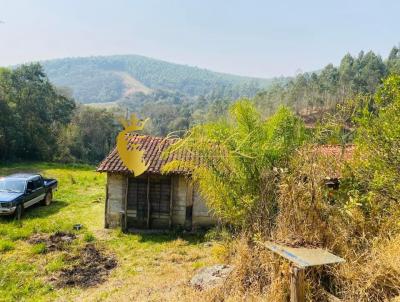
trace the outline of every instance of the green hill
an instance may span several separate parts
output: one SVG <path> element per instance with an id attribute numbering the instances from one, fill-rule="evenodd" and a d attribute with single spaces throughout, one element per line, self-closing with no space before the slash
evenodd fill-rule
<path id="1" fill-rule="evenodd" d="M 185 94 L 190 97 L 197 96 L 227 97 L 232 98 L 243 96 L 254 96 L 259 90 L 269 87 L 277 79 L 264 79 L 239 76 L 214 72 L 206 69 L 171 63 L 136 55 L 116 55 L 114 56 L 103 56 L 57 59 L 42 62 L 46 72 L 52 82 L 58 86 L 65 86 L 72 89 L 74 97 L 81 103 L 97 103 L 114 102 L 128 97 L 137 93 L 149 94 L 156 90 L 162 90 L 168 92 Z"/>

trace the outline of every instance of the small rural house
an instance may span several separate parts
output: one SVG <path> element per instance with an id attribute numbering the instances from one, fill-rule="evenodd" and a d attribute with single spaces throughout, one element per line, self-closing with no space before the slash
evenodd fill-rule
<path id="1" fill-rule="evenodd" d="M 181 226 L 187 229 L 198 228 L 213 225 L 215 222 L 204 201 L 190 180 L 190 173 L 183 168 L 179 168 L 167 174 L 162 173 L 163 166 L 174 159 L 193 160 L 193 154 L 182 152 L 178 155 L 175 154 L 163 159 L 161 154 L 177 139 L 172 139 L 139 135 L 134 135 L 129 137 L 130 144 L 137 144 L 139 150 L 144 150 L 144 161 L 150 165 L 145 173 L 136 177 L 126 168 L 120 158 L 116 148 L 102 161 L 96 171 L 107 173 L 106 201 L 105 210 L 105 228 L 111 228 L 120 227 L 124 229 L 140 228 L 163 229 L 177 226 Z"/>

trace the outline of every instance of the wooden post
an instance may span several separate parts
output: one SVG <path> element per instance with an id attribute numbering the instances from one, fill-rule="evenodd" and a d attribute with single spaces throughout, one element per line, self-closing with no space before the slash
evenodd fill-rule
<path id="1" fill-rule="evenodd" d="M 125 192 L 124 209 L 124 218 L 123 223 L 124 221 L 123 229 L 124 233 L 127 229 L 127 206 L 128 200 L 127 202 L 128 197 L 129 183 L 129 177 L 127 174 L 126 179 L 126 187 Z"/>
<path id="2" fill-rule="evenodd" d="M 290 295 L 290 302 L 305 302 L 305 298 L 304 279 L 304 270 L 305 269 L 294 266 L 292 266 L 291 271 Z"/>
<path id="3" fill-rule="evenodd" d="M 173 207 L 173 186 L 174 184 L 173 177 L 171 174 L 170 187 L 170 209 L 169 224 L 169 228 L 173 227 L 172 226 Z"/>
<path id="4" fill-rule="evenodd" d="M 149 230 L 150 226 L 150 218 L 151 212 L 150 195 L 150 177 L 148 174 L 147 179 L 147 227 Z"/>
<path id="5" fill-rule="evenodd" d="M 192 180 L 190 179 L 191 180 L 187 180 L 186 203 L 185 226 L 186 229 L 191 231 L 192 230 L 193 222 L 193 197 L 194 189 Z"/>

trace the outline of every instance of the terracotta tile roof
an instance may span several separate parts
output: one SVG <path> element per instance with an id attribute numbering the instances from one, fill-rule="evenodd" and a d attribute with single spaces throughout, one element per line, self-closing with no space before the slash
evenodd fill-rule
<path id="1" fill-rule="evenodd" d="M 196 160 L 192 153 L 188 152 L 180 152 L 170 155 L 166 158 L 162 158 L 162 153 L 170 146 L 179 139 L 175 139 L 149 136 L 135 134 L 135 135 L 130 136 L 128 146 L 129 146 L 133 143 L 139 146 L 138 150 L 144 150 L 144 157 L 145 163 L 149 163 L 149 167 L 146 172 L 150 173 L 161 174 L 162 167 L 167 163 L 175 159 L 191 161 L 195 161 Z M 98 172 L 107 172 L 130 173 L 121 160 L 116 148 L 100 163 L 97 169 Z M 181 166 L 176 169 L 169 174 L 186 174 L 190 172 Z"/>

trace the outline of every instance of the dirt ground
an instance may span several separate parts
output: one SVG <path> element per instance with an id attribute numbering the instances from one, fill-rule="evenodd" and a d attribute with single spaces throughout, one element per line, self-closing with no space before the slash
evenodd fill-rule
<path id="1" fill-rule="evenodd" d="M 63 269 L 55 276 L 53 281 L 57 287 L 75 286 L 84 288 L 94 286 L 104 282 L 107 278 L 109 274 L 117 265 L 117 261 L 114 256 L 106 255 L 101 251 L 96 248 L 94 244 L 88 244 L 75 255 L 67 258 L 67 262 L 75 263 L 70 267 Z"/>
<path id="2" fill-rule="evenodd" d="M 72 242 L 78 237 L 72 233 L 58 231 L 52 234 L 34 234 L 28 239 L 28 243 L 35 245 L 40 244 L 44 244 L 43 253 L 58 251 L 63 251 L 70 252 L 64 261 L 68 266 L 49 278 L 50 282 L 59 288 L 68 287 L 78 287 L 85 288 L 97 285 L 104 282 L 107 278 L 111 270 L 113 270 L 117 265 L 117 261 L 115 257 L 111 255 L 107 255 L 104 251 L 100 251 L 94 244 L 88 243 L 82 248 L 72 252 L 70 247 Z"/>
<path id="3" fill-rule="evenodd" d="M 72 233 L 61 232 L 59 231 L 53 234 L 49 235 L 50 234 L 35 234 L 31 236 L 28 240 L 28 243 L 33 244 L 44 244 L 45 246 L 45 251 L 47 252 L 56 251 L 60 251 L 65 250 L 70 243 L 75 239 L 76 239 L 76 235 Z"/>

